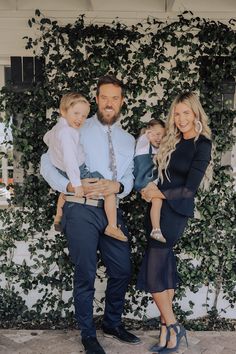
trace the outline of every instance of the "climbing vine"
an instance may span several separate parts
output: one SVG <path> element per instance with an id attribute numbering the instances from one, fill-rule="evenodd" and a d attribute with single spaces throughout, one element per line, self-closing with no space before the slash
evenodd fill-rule
<path id="1" fill-rule="evenodd" d="M 194 16 L 190 13 L 183 13 L 174 21 L 162 21 L 153 18 L 129 27 L 116 20 L 110 25 L 90 24 L 84 16 L 80 16 L 73 24 L 61 25 L 56 21 L 45 17 L 36 9 L 35 16 L 28 23 L 30 27 L 34 26 L 39 34 L 34 38 L 26 38 L 26 49 L 33 49 L 36 56 L 46 58 L 43 81 L 35 84 L 31 89 L 15 92 L 11 86 L 3 87 L 0 94 L 0 111 L 5 111 L 6 123 L 12 115 L 15 119 L 13 125 L 14 149 L 20 153 L 20 164 L 24 174 L 24 182 L 14 186 L 14 196 L 8 209 L 0 210 L 1 227 L 0 234 L 0 325 L 9 326 L 25 323 L 46 323 L 52 326 L 63 326 L 73 322 L 73 311 L 71 294 L 72 286 L 72 266 L 69 260 L 64 237 L 60 234 L 52 234 L 51 228 L 57 194 L 53 192 L 39 175 L 39 165 L 41 154 L 47 150 L 41 138 L 57 121 L 59 100 L 63 93 L 73 90 L 81 92 L 90 100 L 92 113 L 96 112 L 95 89 L 98 78 L 109 73 L 115 75 L 124 81 L 126 88 L 126 101 L 123 108 L 121 124 L 136 137 L 145 120 L 156 118 L 165 119 L 172 100 L 182 90 L 193 90 L 200 93 L 203 105 L 209 117 L 215 146 L 214 167 L 214 178 L 208 191 L 198 193 L 197 207 L 201 219 L 193 219 L 176 249 L 182 282 L 176 298 L 176 309 L 179 315 L 186 319 L 195 303 L 189 302 L 189 312 L 181 311 L 178 301 L 183 297 L 188 289 L 195 293 L 203 286 L 207 286 L 213 300 L 207 299 L 205 304 L 208 314 L 217 317 L 226 311 L 217 305 L 220 294 L 233 309 L 235 302 L 236 269 L 235 252 L 236 237 L 235 224 L 235 195 L 231 168 L 222 163 L 222 156 L 233 147 L 235 140 L 233 133 L 235 111 L 227 95 L 227 84 L 236 78 L 236 37 L 234 20 L 224 23 Z M 148 295 L 136 296 L 135 281 L 146 243 L 143 225 L 143 216 L 146 206 L 134 192 L 122 202 L 132 239 L 133 265 L 133 277 L 126 303 L 125 312 L 143 318 L 149 299 Z M 18 264 L 15 252 L 19 244 L 27 245 L 27 260 Z M 26 307 L 25 298 L 37 292 L 37 299 L 31 308 Z M 98 314 L 103 310 L 103 299 L 96 302 Z M 103 281 L 102 266 L 99 261 L 99 274 Z"/>

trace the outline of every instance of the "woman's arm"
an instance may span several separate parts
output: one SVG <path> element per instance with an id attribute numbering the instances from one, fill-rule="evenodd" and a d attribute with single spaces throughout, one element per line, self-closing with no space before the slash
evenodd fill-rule
<path id="1" fill-rule="evenodd" d="M 194 197 L 197 190 L 204 176 L 206 170 L 211 158 L 211 144 L 210 140 L 205 139 L 200 141 L 196 147 L 196 151 L 189 170 L 187 174 L 186 178 L 182 185 L 176 188 L 171 188 L 163 190 L 162 191 L 166 199 L 169 206 L 176 212 L 182 215 L 186 216 L 193 217 L 194 213 Z"/>
<path id="2" fill-rule="evenodd" d="M 194 197 L 205 174 L 207 168 L 211 159 L 211 149 L 212 145 L 210 140 L 205 139 L 197 143 L 195 155 L 194 156 L 189 170 L 185 181 L 181 187 L 175 188 L 171 188 L 163 191 L 163 195 L 164 194 L 167 200 L 171 200 L 190 199 Z"/>

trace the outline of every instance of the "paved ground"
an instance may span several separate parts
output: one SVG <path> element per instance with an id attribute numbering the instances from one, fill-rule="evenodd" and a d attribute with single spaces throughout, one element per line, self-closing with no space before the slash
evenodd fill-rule
<path id="1" fill-rule="evenodd" d="M 35 330 L 0 330 L 0 354 L 75 354 L 84 353 L 80 340 L 80 336 L 78 331 L 61 331 L 57 330 L 53 331 Z M 236 332 L 188 332 L 189 347 L 187 348 L 183 338 L 178 354 L 221 354 L 236 354 Z M 104 338 L 102 332 L 98 330 L 98 338 L 107 354 L 151 354 L 148 350 L 151 344 L 155 343 L 157 339 L 157 331 L 140 331 L 132 332 L 141 337 L 142 344 L 134 346 L 123 344 L 115 340 L 108 338 Z"/>

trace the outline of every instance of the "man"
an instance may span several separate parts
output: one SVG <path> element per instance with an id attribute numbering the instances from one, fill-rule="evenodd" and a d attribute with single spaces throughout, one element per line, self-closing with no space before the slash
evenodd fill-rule
<path id="1" fill-rule="evenodd" d="M 96 274 L 97 260 L 97 249 L 99 250 L 106 268 L 108 278 L 105 301 L 105 307 L 102 328 L 105 336 L 112 337 L 129 344 L 140 344 L 140 339 L 125 330 L 121 323 L 121 318 L 124 306 L 125 295 L 131 274 L 130 251 L 129 243 L 118 240 L 104 235 L 104 230 L 107 224 L 107 220 L 102 206 L 103 202 L 102 197 L 113 193 L 117 194 L 117 198 L 122 198 L 131 192 L 133 184 L 133 168 L 134 138 L 116 124 L 119 117 L 124 98 L 123 84 L 116 78 L 109 76 L 103 76 L 98 82 L 96 97 L 98 112 L 91 118 L 87 120 L 81 130 L 81 140 L 85 153 L 85 162 L 90 171 L 99 171 L 105 178 L 100 180 L 91 179 L 83 184 L 86 197 L 76 201 L 74 196 L 68 196 L 63 211 L 62 225 L 67 238 L 70 256 L 75 266 L 74 283 L 74 291 L 75 315 L 81 329 L 82 342 L 87 354 L 106 354 L 97 340 L 93 316 L 94 283 Z M 74 191 L 68 180 L 58 173 L 50 162 L 49 158 L 46 154 L 42 156 L 41 173 L 52 188 L 65 193 Z M 118 222 L 124 234 L 128 236 L 120 210 L 117 209 Z M 116 180 L 114 180 L 114 167 L 116 175 Z"/>

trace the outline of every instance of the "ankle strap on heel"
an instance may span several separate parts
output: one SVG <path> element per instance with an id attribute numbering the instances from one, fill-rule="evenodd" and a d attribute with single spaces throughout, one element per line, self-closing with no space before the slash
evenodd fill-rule
<path id="1" fill-rule="evenodd" d="M 159 352 L 163 353 L 161 354 L 173 353 L 177 351 L 179 347 L 182 337 L 185 337 L 186 343 L 187 348 L 188 346 L 188 344 L 186 331 L 184 327 L 180 324 L 177 321 L 176 323 L 168 325 L 167 328 L 167 338 L 166 336 L 167 342 L 170 340 L 171 334 L 171 328 L 176 334 L 176 344 L 174 347 L 170 347 L 170 349 L 168 346 Z"/>
<path id="2" fill-rule="evenodd" d="M 173 324 L 171 324 L 168 326 L 167 327 L 170 331 L 171 327 L 175 332 L 177 334 L 178 334 L 180 329 L 180 324 L 179 326 L 178 322 L 177 322 Z M 179 331 L 178 329 L 179 327 Z"/>

